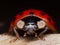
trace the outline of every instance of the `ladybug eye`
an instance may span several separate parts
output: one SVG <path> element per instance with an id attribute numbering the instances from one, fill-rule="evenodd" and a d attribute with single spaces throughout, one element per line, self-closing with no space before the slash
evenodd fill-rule
<path id="1" fill-rule="evenodd" d="M 38 21 L 37 24 L 38 28 L 40 29 L 45 27 L 46 25 L 45 21 L 41 20 L 42 21 Z"/>
<path id="2" fill-rule="evenodd" d="M 22 29 L 25 24 L 24 21 L 21 20 L 17 22 L 17 27 L 20 29 Z"/>

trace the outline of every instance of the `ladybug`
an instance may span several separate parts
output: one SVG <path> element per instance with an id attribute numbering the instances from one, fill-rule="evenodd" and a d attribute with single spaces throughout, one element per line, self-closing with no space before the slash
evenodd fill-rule
<path id="1" fill-rule="evenodd" d="M 19 40 L 20 36 L 27 37 L 32 36 L 30 37 L 34 36 L 32 37 L 37 37 L 42 35 L 48 31 L 52 31 L 50 32 L 55 33 L 56 31 L 54 24 L 54 22 L 52 18 L 47 14 L 43 12 L 40 10 L 33 9 L 30 9 L 22 11 L 22 13 L 18 13 L 15 17 L 15 20 L 12 21 L 9 29 L 10 34 L 11 33 L 15 32 L 14 33 Z"/>

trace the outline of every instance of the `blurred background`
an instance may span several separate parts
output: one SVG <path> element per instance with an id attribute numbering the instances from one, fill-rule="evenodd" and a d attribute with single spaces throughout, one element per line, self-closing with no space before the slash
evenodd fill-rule
<path id="1" fill-rule="evenodd" d="M 47 13 L 48 15 L 52 17 L 55 22 L 55 25 L 58 32 L 60 33 L 60 1 L 56 0 L 51 1 L 53 0 L 43 0 L 37 1 L 39 0 L 35 1 L 29 0 L 31 1 L 27 0 L 29 1 L 22 1 L 24 0 L 16 1 L 18 0 L 14 1 L 11 1 L 7 0 L 9 1 L 3 0 L 1 1 L 0 2 L 0 33 L 3 33 L 8 31 L 11 21 L 13 20 L 15 15 L 19 12 L 27 9 L 37 9 L 42 10 L 42 11 Z"/>

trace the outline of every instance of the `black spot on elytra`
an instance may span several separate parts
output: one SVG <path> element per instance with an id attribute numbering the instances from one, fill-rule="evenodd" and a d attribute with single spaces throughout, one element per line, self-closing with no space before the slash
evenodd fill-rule
<path id="1" fill-rule="evenodd" d="M 48 18 L 49 21 L 52 21 L 50 20 L 52 19 Z"/>
<path id="2" fill-rule="evenodd" d="M 41 15 L 44 15 L 46 13 L 42 12 L 41 11 Z"/>
<path id="3" fill-rule="evenodd" d="M 34 12 L 30 12 L 30 14 L 34 14 Z"/>

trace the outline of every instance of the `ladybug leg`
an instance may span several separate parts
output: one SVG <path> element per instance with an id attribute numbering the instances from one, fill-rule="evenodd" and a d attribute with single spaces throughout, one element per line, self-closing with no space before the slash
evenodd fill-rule
<path id="1" fill-rule="evenodd" d="M 35 37 L 37 37 L 37 33 L 35 33 Z"/>
<path id="2" fill-rule="evenodd" d="M 24 37 L 26 37 L 26 33 L 24 33 Z"/>
<path id="3" fill-rule="evenodd" d="M 45 30 L 40 33 L 39 36 L 40 39 L 45 40 L 43 37 L 43 35 L 48 29 L 48 27 L 45 27 Z"/>
<path id="4" fill-rule="evenodd" d="M 16 31 L 16 27 L 14 27 L 14 32 L 16 36 L 17 37 L 9 42 L 14 42 L 18 39 L 20 39 L 18 32 Z"/>
<path id="5" fill-rule="evenodd" d="M 44 35 L 40 35 L 39 37 L 38 35 L 38 39 L 43 40 L 45 40 L 43 36 Z"/>
<path id="6" fill-rule="evenodd" d="M 16 27 L 14 27 L 14 31 L 17 38 L 18 39 L 20 39 L 20 37 L 17 31 L 16 32 Z"/>

